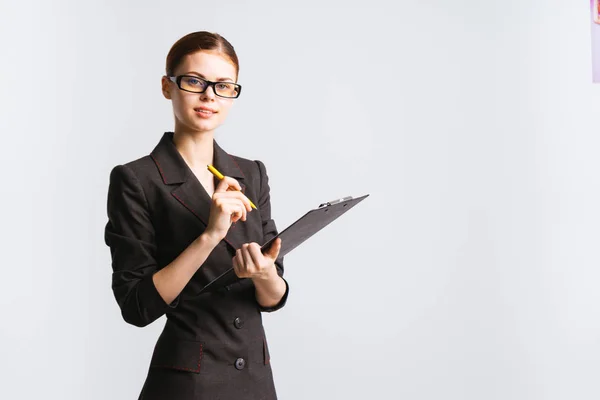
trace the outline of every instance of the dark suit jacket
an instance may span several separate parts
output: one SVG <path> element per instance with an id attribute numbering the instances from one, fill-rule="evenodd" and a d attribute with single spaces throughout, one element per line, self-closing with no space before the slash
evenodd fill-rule
<path id="1" fill-rule="evenodd" d="M 240 279 L 235 276 L 200 293 L 206 284 L 232 266 L 232 258 L 244 242 L 255 242 L 262 244 L 277 234 L 276 226 L 271 216 L 268 177 L 263 163 L 229 155 L 214 142 L 214 165 L 222 173 L 238 180 L 245 193 L 259 208 L 248 213 L 247 221 L 236 223 L 213 251 L 178 297 L 170 304 L 166 304 L 153 285 L 152 275 L 174 259 L 205 230 L 208 221 L 211 198 L 182 158 L 172 141 L 173 133 L 167 131 L 150 155 L 114 168 L 111 173 L 108 194 L 108 221 L 105 231 L 105 240 L 111 251 L 113 273 L 112 288 L 125 321 L 141 328 L 166 314 L 167 321 L 155 347 L 146 380 L 139 398 L 145 400 L 232 399 L 276 399 L 267 343 L 260 313 L 277 310 L 285 304 L 289 289 L 286 281 L 286 292 L 280 303 L 270 308 L 261 307 L 256 300 L 254 285 L 250 279 Z M 283 258 L 275 261 L 279 275 L 283 277 Z"/>

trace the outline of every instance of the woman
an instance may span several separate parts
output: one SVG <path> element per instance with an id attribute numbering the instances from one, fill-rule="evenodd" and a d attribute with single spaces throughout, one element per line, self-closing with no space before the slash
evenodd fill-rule
<path id="1" fill-rule="evenodd" d="M 104 238 L 111 251 L 113 272 L 112 289 L 126 322 L 142 327 L 166 314 L 166 324 L 155 346 L 147 377 L 139 398 L 144 400 L 231 399 L 276 399 L 267 343 L 262 323 L 261 312 L 271 312 L 284 306 L 289 288 L 283 277 L 283 259 L 278 257 L 281 244 L 279 238 L 264 255 L 258 246 L 277 234 L 275 223 L 271 218 L 268 177 L 263 163 L 229 155 L 214 140 L 214 131 L 225 119 L 234 99 L 240 95 L 241 87 L 237 82 L 239 67 L 237 56 L 231 44 L 220 35 L 207 32 L 194 32 L 175 42 L 167 57 L 166 76 L 162 77 L 162 93 L 172 103 L 175 120 L 174 131 L 165 133 L 150 155 L 114 168 L 111 173 L 108 195 L 108 220 Z M 219 181 L 206 168 L 211 164 L 226 177 Z M 206 286 L 233 266 L 235 273 Z M 252 209 L 250 201 L 258 208 Z"/>

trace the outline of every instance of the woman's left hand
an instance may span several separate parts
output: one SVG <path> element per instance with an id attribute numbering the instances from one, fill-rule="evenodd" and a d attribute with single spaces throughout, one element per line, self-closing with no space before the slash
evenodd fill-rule
<path id="1" fill-rule="evenodd" d="M 268 280 L 277 275 L 275 263 L 281 248 L 281 239 L 277 238 L 273 243 L 269 249 L 263 254 L 260 246 L 256 243 L 247 243 L 237 250 L 233 262 L 234 271 L 239 278 L 249 278 L 259 280 Z"/>

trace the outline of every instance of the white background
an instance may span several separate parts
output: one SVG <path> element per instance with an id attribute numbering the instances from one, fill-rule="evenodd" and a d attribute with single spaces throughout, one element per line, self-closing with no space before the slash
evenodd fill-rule
<path id="1" fill-rule="evenodd" d="M 165 131 L 174 129 L 171 106 L 159 90 L 167 51 L 179 37 L 196 30 L 217 31 L 233 43 L 240 59 L 243 93 L 215 138 L 230 153 L 265 161 L 271 181 L 273 214 L 281 229 L 312 207 L 337 197 L 370 193 L 371 197 L 285 258 L 291 290 L 287 307 L 264 317 L 279 397 L 284 400 L 317 399 L 600 399 L 600 257 L 599 116 L 600 86 L 591 84 L 590 1 L 556 0 L 457 1 L 421 0 L 351 2 L 61 1 L 1 1 L 0 6 L 0 95 L 2 247 L 0 357 L 0 399 L 137 399 L 154 344 L 165 318 L 141 330 L 124 322 L 111 292 L 110 252 L 103 239 L 109 171 L 113 166 L 148 154 Z"/>

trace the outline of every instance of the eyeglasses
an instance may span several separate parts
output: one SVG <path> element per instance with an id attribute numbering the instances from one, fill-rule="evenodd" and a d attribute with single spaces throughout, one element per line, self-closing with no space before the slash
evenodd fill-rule
<path id="1" fill-rule="evenodd" d="M 176 83 L 181 90 L 194 93 L 204 93 L 211 85 L 216 96 L 227 98 L 238 98 L 241 92 L 241 85 L 229 82 L 214 82 L 206 80 L 197 76 L 187 75 L 182 75 L 178 76 L 171 76 L 167 78 Z"/>

